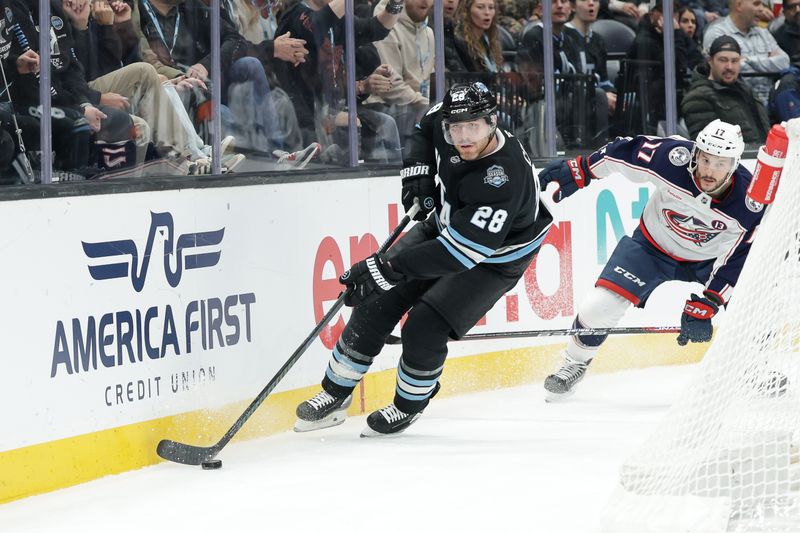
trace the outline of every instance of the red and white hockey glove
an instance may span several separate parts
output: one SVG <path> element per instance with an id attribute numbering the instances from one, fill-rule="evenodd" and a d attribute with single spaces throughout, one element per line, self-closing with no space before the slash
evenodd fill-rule
<path id="1" fill-rule="evenodd" d="M 574 159 L 553 161 L 540 171 L 538 175 L 541 189 L 543 193 L 550 183 L 555 181 L 559 184 L 559 188 L 554 192 L 552 198 L 557 203 L 563 199 L 572 195 L 578 190 L 587 186 L 591 180 L 591 173 L 588 167 L 588 162 L 586 158 L 581 155 Z"/>
<path id="2" fill-rule="evenodd" d="M 713 329 L 711 318 L 717 313 L 722 302 L 713 294 L 705 290 L 703 298 L 693 293 L 690 299 L 686 301 L 681 319 L 681 331 L 677 339 L 679 345 L 683 346 L 690 342 L 698 343 L 711 341 Z"/>

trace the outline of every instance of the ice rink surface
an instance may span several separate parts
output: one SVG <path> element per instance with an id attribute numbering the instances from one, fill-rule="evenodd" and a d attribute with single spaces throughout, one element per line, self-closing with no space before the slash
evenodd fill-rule
<path id="1" fill-rule="evenodd" d="M 0 533 L 59 532 L 236 533 L 438 532 L 442 533 L 499 532 L 587 533 L 597 530 L 599 518 L 616 481 L 619 464 L 651 431 L 687 383 L 694 366 L 656 368 L 587 377 L 574 397 L 559 404 L 544 403 L 542 384 L 435 400 L 416 424 L 396 439 L 359 439 L 365 417 L 352 418 L 339 427 L 305 434 L 287 433 L 231 445 L 222 452 L 223 468 L 214 472 L 172 463 L 159 465 L 0 506 Z"/>

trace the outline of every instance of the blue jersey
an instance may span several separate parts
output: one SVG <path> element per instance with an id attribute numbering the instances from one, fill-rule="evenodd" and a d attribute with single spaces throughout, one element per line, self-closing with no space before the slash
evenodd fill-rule
<path id="1" fill-rule="evenodd" d="M 619 138 L 587 157 L 592 179 L 604 178 L 618 173 L 634 181 L 651 183 L 657 188 L 644 209 L 640 222 L 642 232 L 655 248 L 676 260 L 694 262 L 714 260 L 714 265 L 705 289 L 715 292 L 727 303 L 739 276 L 763 213 L 763 206 L 750 201 L 745 194 L 752 178 L 751 173 L 741 165 L 736 168 L 727 191 L 719 198 L 713 198 L 702 191 L 689 167 L 691 162 L 694 143 L 678 137 L 665 138 L 644 136 L 631 138 Z"/>

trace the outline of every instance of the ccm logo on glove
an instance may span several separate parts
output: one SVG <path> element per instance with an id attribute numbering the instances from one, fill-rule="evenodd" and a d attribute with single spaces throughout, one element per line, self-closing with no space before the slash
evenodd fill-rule
<path id="1" fill-rule="evenodd" d="M 681 331 L 677 339 L 678 344 L 682 346 L 690 342 L 707 342 L 711 340 L 713 333 L 713 329 L 711 318 L 717 313 L 719 306 L 723 303 L 719 297 L 711 292 L 705 291 L 702 297 L 695 294 L 692 294 L 690 299 L 686 301 L 683 312 L 681 316 Z"/>
<path id="2" fill-rule="evenodd" d="M 705 304 L 700 301 L 696 301 L 688 300 L 685 305 L 684 312 L 685 313 L 697 319 L 710 319 L 716 314 L 717 306 L 713 307 Z"/>

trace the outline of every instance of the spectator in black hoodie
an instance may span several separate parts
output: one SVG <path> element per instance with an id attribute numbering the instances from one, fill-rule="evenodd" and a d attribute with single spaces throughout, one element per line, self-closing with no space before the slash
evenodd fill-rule
<path id="1" fill-rule="evenodd" d="M 705 58 L 702 51 L 702 43 L 699 37 L 698 22 L 696 14 L 690 7 L 682 7 L 678 12 L 677 18 L 679 27 L 688 38 L 684 41 L 687 46 L 687 61 L 689 70 L 692 71 L 697 67 L 705 64 Z"/>
<path id="2" fill-rule="evenodd" d="M 337 124 L 341 124 L 340 112 L 345 111 L 345 92 L 346 88 L 344 54 L 345 49 L 344 0 L 308 0 L 294 5 L 281 16 L 276 33 L 280 34 L 291 32 L 292 37 L 305 40 L 309 51 L 306 61 L 295 68 L 285 63 L 275 65 L 281 87 L 288 93 L 294 105 L 305 142 L 310 143 L 319 138 L 316 132 L 317 126 L 327 134 L 332 133 Z M 357 47 L 384 39 L 395 24 L 403 7 L 403 0 L 390 0 L 383 11 L 370 18 L 355 18 L 355 43 Z"/>
<path id="3" fill-rule="evenodd" d="M 613 84 L 609 79 L 607 67 L 607 50 L 605 41 L 602 36 L 592 30 L 592 24 L 597 20 L 600 4 L 599 0 L 571 0 L 574 13 L 573 17 L 567 26 L 576 30 L 580 35 L 583 46 L 581 61 L 581 71 L 587 74 L 594 75 L 597 83 L 597 88 L 603 93 L 598 96 L 600 101 L 605 101 L 607 109 L 602 125 L 607 129 L 608 124 L 607 117 L 614 114 L 616 102 L 616 90 Z M 607 141 L 607 137 L 603 140 L 603 144 Z"/>
<path id="4" fill-rule="evenodd" d="M 89 175 L 97 171 L 89 167 L 96 167 L 87 137 L 92 133 L 105 142 L 125 142 L 131 139 L 132 123 L 127 113 L 111 108 L 101 110 L 91 103 L 90 90 L 84 78 L 84 68 L 76 59 L 72 29 L 61 7 L 60 1 L 52 1 L 51 6 L 50 42 L 51 60 L 50 64 L 53 144 L 55 154 L 54 167 Z M 39 33 L 37 25 L 39 15 L 38 2 L 34 0 L 8 0 L 5 11 L 7 38 L 11 43 L 6 64 L 6 72 L 10 82 L 10 94 L 18 112 L 39 119 Z"/>
<path id="5" fill-rule="evenodd" d="M 791 64 L 796 66 L 800 66 L 800 0 L 784 0 L 783 10 L 785 21 L 773 34 L 778 44 L 789 56 Z"/>
<path id="6" fill-rule="evenodd" d="M 666 117 L 665 69 L 664 60 L 662 0 L 651 0 L 649 13 L 641 18 L 636 36 L 628 53 L 629 62 L 625 63 L 624 67 L 631 70 L 618 78 L 618 83 L 624 82 L 628 84 L 624 91 L 634 91 L 640 93 L 639 105 L 645 105 L 646 122 L 640 126 L 645 134 L 656 134 L 658 122 Z M 674 42 L 675 74 L 679 102 L 688 83 L 688 72 L 686 36 L 676 25 Z M 646 96 L 646 105 L 641 101 Z"/>

